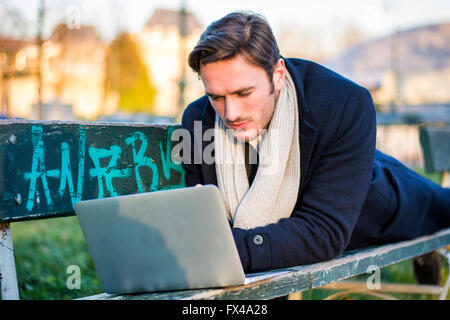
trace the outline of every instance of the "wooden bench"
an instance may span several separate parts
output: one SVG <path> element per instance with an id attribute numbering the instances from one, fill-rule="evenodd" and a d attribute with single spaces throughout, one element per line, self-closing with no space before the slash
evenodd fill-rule
<path id="1" fill-rule="evenodd" d="M 172 149 L 177 142 L 171 140 L 172 133 L 177 129 L 178 125 L 157 125 L 50 122 L 3 120 L 0 124 L 0 196 L 0 277 L 2 299 L 19 299 L 14 259 L 14 253 L 9 223 L 73 215 L 73 204 L 81 200 L 184 187 L 184 171 L 181 165 L 171 157 Z M 345 279 L 436 250 L 450 244 L 450 228 L 437 233 L 408 241 L 344 253 L 341 257 L 325 262 L 272 271 L 253 278 L 253 282 L 242 286 L 133 295 L 114 295 L 102 294 L 88 297 L 84 299 L 270 299 L 287 295 L 295 296 L 299 292 L 332 284 L 339 280 Z M 448 170 L 449 149 L 448 126 L 437 130 L 445 133 L 444 148 L 446 153 L 437 155 L 438 159 L 447 159 L 447 165 L 436 167 L 437 160 L 434 146 L 435 129 L 423 129 L 423 138 L 428 147 L 424 147 L 426 161 L 434 163 L 430 170 Z M 430 286 L 427 292 L 444 295 L 444 287 Z"/>
<path id="2" fill-rule="evenodd" d="M 438 173 L 442 174 L 442 185 L 446 187 L 450 187 L 450 125 L 437 125 L 433 126 L 420 126 L 420 141 L 422 148 L 424 157 L 425 169 L 428 173 Z"/>

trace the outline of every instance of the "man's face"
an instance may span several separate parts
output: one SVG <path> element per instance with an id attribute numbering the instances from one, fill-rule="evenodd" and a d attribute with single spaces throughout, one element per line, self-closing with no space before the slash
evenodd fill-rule
<path id="1" fill-rule="evenodd" d="M 273 114 L 278 94 L 284 82 L 284 62 L 281 58 L 275 67 L 272 81 L 269 81 L 268 76 L 264 69 L 258 66 L 253 65 L 246 61 L 240 54 L 233 58 L 205 64 L 200 66 L 200 75 L 204 85 L 206 94 L 207 94 L 213 107 L 224 123 L 227 129 L 233 129 L 233 134 L 239 141 L 250 140 L 257 136 L 259 130 L 263 129 L 267 129 L 271 118 Z"/>

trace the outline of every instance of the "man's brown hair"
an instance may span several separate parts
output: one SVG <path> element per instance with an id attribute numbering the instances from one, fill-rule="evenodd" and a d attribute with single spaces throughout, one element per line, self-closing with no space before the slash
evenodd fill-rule
<path id="1" fill-rule="evenodd" d="M 266 72 L 269 77 L 269 81 L 272 82 L 273 71 L 276 64 L 280 57 L 279 49 L 276 40 L 268 23 L 261 15 L 249 12 L 233 12 L 210 24 L 202 34 L 199 41 L 189 56 L 188 61 L 189 65 L 196 73 L 200 74 L 200 65 L 222 60 L 231 59 L 241 53 L 245 59 L 251 64 L 262 67 Z"/>

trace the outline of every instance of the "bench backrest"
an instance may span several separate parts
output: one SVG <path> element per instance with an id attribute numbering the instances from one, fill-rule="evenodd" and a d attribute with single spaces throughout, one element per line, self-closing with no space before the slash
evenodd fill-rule
<path id="1" fill-rule="evenodd" d="M 424 126 L 420 127 L 420 141 L 424 156 L 425 170 L 428 172 L 444 172 L 450 170 L 450 125 L 438 125 L 434 126 Z"/>
<path id="2" fill-rule="evenodd" d="M 101 123 L 85 123 L 50 121 L 46 122 L 9 120 L 2 120 L 0 124 L 0 196 L 0 223 L 73 215 L 74 211 L 73 206 L 77 201 L 173 188 L 184 187 L 184 173 L 181 163 L 172 160 L 171 153 L 174 144 L 171 140 L 171 134 L 179 125 L 160 125 Z"/>

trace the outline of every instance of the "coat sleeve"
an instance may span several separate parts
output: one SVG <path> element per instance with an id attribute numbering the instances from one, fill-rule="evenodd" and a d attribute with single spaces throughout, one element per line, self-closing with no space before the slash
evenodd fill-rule
<path id="1" fill-rule="evenodd" d="M 332 259 L 340 255 L 346 247 L 361 210 L 370 185 L 375 150 L 376 130 L 375 110 L 369 91 L 358 86 L 348 98 L 341 114 L 337 115 L 340 119 L 334 133 L 322 150 L 314 167 L 308 185 L 290 217 L 269 225 L 248 230 L 233 228 L 232 230 L 244 270 L 250 272 L 314 263 Z"/>

